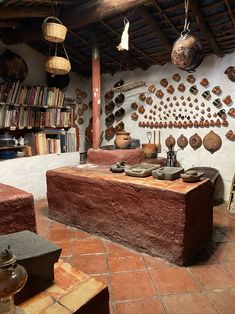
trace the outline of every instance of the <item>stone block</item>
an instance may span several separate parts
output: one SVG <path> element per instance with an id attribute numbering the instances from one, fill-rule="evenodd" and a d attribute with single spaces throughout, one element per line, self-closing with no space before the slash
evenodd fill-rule
<path id="1" fill-rule="evenodd" d="M 21 232 L 13 233 L 6 235 L 0 236 L 0 251 L 4 250 L 9 246 L 14 255 L 17 257 L 17 263 L 23 266 L 27 271 L 28 275 L 28 279 L 26 285 L 18 295 L 17 293 L 16 299 L 17 303 L 29 295 L 33 295 L 38 292 L 42 290 L 53 282 L 54 278 L 54 265 L 58 260 L 61 253 L 61 248 L 54 244 L 46 240 L 32 232 L 28 231 L 23 231 Z"/>
<path id="2" fill-rule="evenodd" d="M 0 235 L 12 233 L 25 230 L 29 230 L 36 233 L 36 224 L 34 206 L 34 200 L 32 194 L 16 188 L 5 184 L 0 184 Z"/>

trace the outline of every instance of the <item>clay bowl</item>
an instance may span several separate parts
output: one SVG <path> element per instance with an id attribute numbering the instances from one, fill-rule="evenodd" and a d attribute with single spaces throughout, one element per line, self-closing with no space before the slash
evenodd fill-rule
<path id="1" fill-rule="evenodd" d="M 201 177 L 205 174 L 202 172 L 198 172 L 195 174 L 190 174 L 189 172 L 187 173 L 187 172 L 185 173 L 180 175 L 184 183 L 185 182 L 191 183 L 200 181 Z"/>

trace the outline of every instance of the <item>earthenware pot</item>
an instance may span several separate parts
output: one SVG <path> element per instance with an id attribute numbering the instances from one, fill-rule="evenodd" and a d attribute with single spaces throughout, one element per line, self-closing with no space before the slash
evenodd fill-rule
<path id="1" fill-rule="evenodd" d="M 189 142 L 190 146 L 195 150 L 196 150 L 201 147 L 202 143 L 202 140 L 200 136 L 196 133 L 194 135 L 190 137 Z"/>
<path id="2" fill-rule="evenodd" d="M 202 46 L 199 40 L 195 37 L 191 35 L 187 32 L 187 33 L 181 35 L 175 42 L 172 50 L 171 57 L 172 63 L 178 67 L 179 68 L 183 70 L 191 72 L 196 70 L 195 69 L 201 64 L 203 57 L 202 50 Z"/>
<path id="3" fill-rule="evenodd" d="M 117 132 L 116 137 L 114 142 L 116 147 L 120 149 L 125 149 L 129 148 L 131 144 L 131 140 L 130 133 L 128 132 L 123 131 L 121 132 Z"/>
<path id="4" fill-rule="evenodd" d="M 144 152 L 145 158 L 155 158 L 157 153 L 157 146 L 154 144 L 148 143 L 146 144 L 142 144 L 142 147 Z"/>
<path id="5" fill-rule="evenodd" d="M 235 82 L 235 67 L 233 66 L 231 66 L 227 68 L 224 73 L 228 75 L 228 78 L 233 82 Z"/>
<path id="6" fill-rule="evenodd" d="M 213 131 L 211 131 L 204 137 L 203 142 L 203 144 L 206 149 L 207 150 L 212 154 L 220 149 L 222 145 L 222 141 L 220 136 Z"/>

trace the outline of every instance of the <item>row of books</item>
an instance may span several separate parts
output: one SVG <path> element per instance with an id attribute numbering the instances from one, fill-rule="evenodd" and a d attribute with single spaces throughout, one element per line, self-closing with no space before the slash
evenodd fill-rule
<path id="1" fill-rule="evenodd" d="M 29 106 L 56 107 L 63 107 L 65 94 L 55 87 L 49 87 L 37 85 L 38 86 L 24 86 L 18 81 L 13 83 L 12 82 L 4 83 L 0 83 L 0 102 L 4 103 L 21 104 L 25 104 Z"/>
<path id="2" fill-rule="evenodd" d="M 77 143 L 76 132 L 75 128 L 72 128 L 68 131 L 62 130 L 58 130 L 58 132 L 53 134 L 49 134 L 46 132 L 41 132 L 35 133 L 31 132 L 24 135 L 24 139 L 25 145 L 30 146 L 31 150 L 30 155 L 41 155 L 54 153 L 58 154 L 68 152 L 73 152 L 77 151 Z"/>
<path id="3" fill-rule="evenodd" d="M 75 111 L 72 107 L 68 110 L 60 109 L 62 108 L 44 109 L 43 111 L 35 110 L 35 108 L 29 107 L 17 107 L 9 105 L 0 105 L 0 128 L 8 128 L 13 129 L 20 128 L 18 129 L 38 127 L 36 128 L 49 127 L 55 128 L 58 127 L 70 127 L 74 125 L 75 117 Z"/>

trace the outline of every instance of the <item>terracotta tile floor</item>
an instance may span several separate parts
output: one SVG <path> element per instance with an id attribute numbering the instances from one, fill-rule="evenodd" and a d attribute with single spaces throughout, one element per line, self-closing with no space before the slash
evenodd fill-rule
<path id="1" fill-rule="evenodd" d="M 214 231 L 212 243 L 208 250 L 192 267 L 178 267 L 161 259 L 152 257 L 126 248 L 107 240 L 51 220 L 47 218 L 47 201 L 41 201 L 36 204 L 37 225 L 39 234 L 62 247 L 62 259 L 76 267 L 108 284 L 110 293 L 110 314 L 158 314 L 162 313 L 173 314 L 208 314 L 212 313 L 235 314 L 235 214 L 228 214 L 225 204 L 214 208 Z"/>

